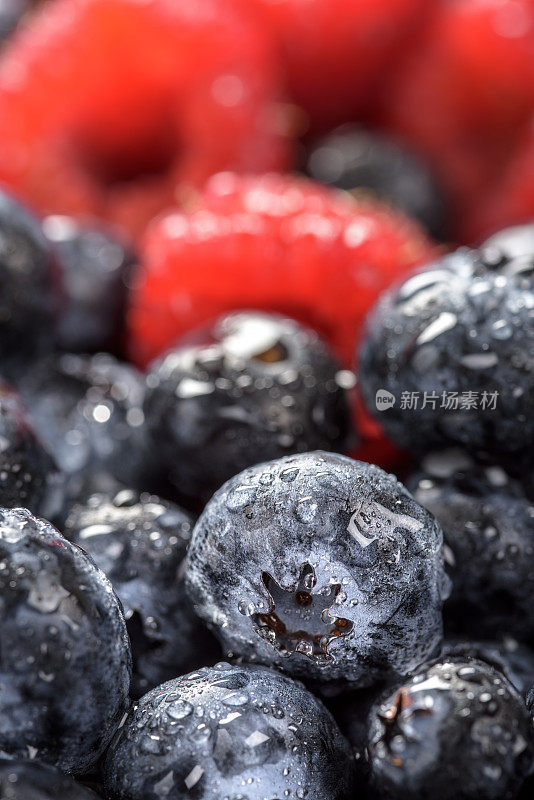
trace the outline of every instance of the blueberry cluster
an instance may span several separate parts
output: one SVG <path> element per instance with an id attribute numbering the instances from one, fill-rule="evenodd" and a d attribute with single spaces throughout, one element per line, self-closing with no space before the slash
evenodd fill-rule
<path id="1" fill-rule="evenodd" d="M 534 226 L 498 233 L 477 250 L 460 250 L 408 278 L 380 301 L 369 321 L 357 373 L 341 368 L 318 333 L 284 315 L 248 310 L 228 312 L 181 339 L 143 372 L 120 359 L 124 306 L 135 256 L 107 230 L 54 216 L 42 227 L 11 199 L 0 195 L 0 488 L 0 800 L 350 800 L 357 796 L 390 800 L 513 800 L 523 789 L 529 797 L 534 766 L 534 518 L 532 468 L 534 437 Z M 378 466 L 345 455 L 371 427 L 352 391 L 354 384 L 394 442 L 409 451 L 404 484 Z"/>

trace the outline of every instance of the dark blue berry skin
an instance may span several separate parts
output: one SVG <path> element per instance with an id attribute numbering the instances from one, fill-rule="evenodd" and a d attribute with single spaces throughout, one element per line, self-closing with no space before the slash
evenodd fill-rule
<path id="1" fill-rule="evenodd" d="M 118 350 L 122 339 L 128 280 L 136 260 L 131 247 L 120 239 L 116 234 L 94 223 L 82 223 L 69 217 L 53 215 L 46 218 L 43 223 L 43 230 L 53 247 L 60 273 L 64 299 L 56 330 L 56 342 L 62 350 L 73 352 L 97 352 L 101 350 Z"/>
<path id="2" fill-rule="evenodd" d="M 85 503 L 73 505 L 65 525 L 65 535 L 85 550 L 108 577 L 122 604 L 132 648 L 133 668 L 131 694 L 137 698 L 159 684 L 209 662 L 214 663 L 220 656 L 220 650 L 216 642 L 193 613 L 185 593 L 183 570 L 184 557 L 194 523 L 192 517 L 176 505 L 152 495 L 124 489 L 114 495 L 92 494 Z"/>
<path id="3" fill-rule="evenodd" d="M 219 800 L 223 798 L 261 800 L 290 797 L 311 800 L 345 800 L 351 787 L 353 764 L 348 746 L 331 716 L 322 704 L 300 684 L 272 670 L 250 665 L 234 666 L 222 663 L 168 682 L 145 695 L 131 713 L 111 744 L 105 764 L 105 785 L 113 797 L 122 800 L 191 800 Z"/>
<path id="4" fill-rule="evenodd" d="M 534 437 L 534 416 L 531 411 L 534 388 L 534 283 L 527 275 L 508 274 L 506 265 L 492 268 L 477 251 L 461 249 L 408 279 L 381 299 L 368 320 L 367 331 L 360 353 L 360 384 L 367 407 L 380 421 L 388 435 L 401 447 L 416 453 L 459 444 L 472 451 L 513 462 L 523 459 L 531 462 Z M 454 391 L 460 399 L 464 393 L 476 392 L 476 408 L 458 402 L 458 408 L 442 406 L 444 392 L 446 404 Z M 395 406 L 377 411 L 376 392 L 385 389 L 395 396 Z M 403 393 L 419 393 L 418 408 L 403 407 Z M 489 399 L 496 392 L 496 404 L 493 408 Z M 422 407 L 426 391 L 428 403 Z"/>
<path id="5" fill-rule="evenodd" d="M 95 763 L 106 747 L 127 708 L 131 668 L 130 647 L 120 604 L 108 580 L 85 553 L 67 540 L 48 522 L 35 518 L 25 509 L 0 511 L 0 751 L 21 758 L 31 756 L 68 772 L 82 773 Z"/>
<path id="6" fill-rule="evenodd" d="M 154 446 L 166 464 L 172 481 L 182 495 L 206 499 L 229 478 L 251 464 L 296 452 L 319 448 L 344 451 L 348 446 L 351 427 L 346 392 L 340 384 L 342 373 L 318 335 L 288 318 L 256 312 L 240 312 L 221 317 L 209 326 L 197 332 L 152 365 L 147 376 L 147 393 L 145 411 Z"/>
<path id="7" fill-rule="evenodd" d="M 442 631 L 441 606 L 449 585 L 443 569 L 441 529 L 433 517 L 423 509 L 394 477 L 373 466 L 335 454 L 316 452 L 292 456 L 249 468 L 226 483 L 210 501 L 196 524 L 187 558 L 186 585 L 196 611 L 221 640 L 225 652 L 264 663 L 323 684 L 341 682 L 364 687 L 415 668 L 439 650 Z"/>
<path id="8" fill-rule="evenodd" d="M 108 472 L 124 484 L 137 486 L 148 469 L 143 409 L 144 380 L 141 374 L 131 366 L 120 362 L 108 354 L 101 353 L 92 356 L 86 355 L 64 354 L 44 359 L 33 367 L 19 384 L 19 388 L 25 399 L 37 432 L 69 479 L 69 495 L 76 497 L 88 477 L 95 473 Z"/>
<path id="9" fill-rule="evenodd" d="M 534 683 L 534 651 L 528 646 L 510 637 L 505 637 L 500 640 L 489 640 L 483 641 L 460 639 L 449 639 L 445 640 L 442 651 L 442 658 L 459 657 L 484 661 L 504 675 L 524 698 Z"/>
<path id="10" fill-rule="evenodd" d="M 441 239 L 446 238 L 446 205 L 443 194 L 434 177 L 419 157 L 395 141 L 380 134 L 348 124 L 340 127 L 312 145 L 306 159 L 306 172 L 314 179 L 347 191 L 356 192 L 368 190 L 381 199 L 420 221 L 434 236 Z"/>
<path id="11" fill-rule="evenodd" d="M 63 500 L 63 480 L 54 461 L 34 432 L 22 399 L 18 393 L 0 380 L 0 507 L 11 508 L 23 506 L 28 508 L 35 514 L 48 517 L 54 516 L 60 510 Z"/>
<path id="12" fill-rule="evenodd" d="M 532 726 L 524 701 L 504 676 L 489 665 L 473 659 L 447 658 L 424 667 L 374 707 L 370 717 L 369 752 L 375 790 L 379 796 L 395 800 L 408 797 L 412 800 L 503 800 L 515 797 L 523 782 L 533 769 L 534 749 Z"/>
<path id="13" fill-rule="evenodd" d="M 0 189 L 0 375 L 5 378 L 14 378 L 23 371 L 32 358 L 51 349 L 53 342 L 53 316 L 56 306 L 57 299 L 51 253 L 38 221 L 25 208 Z"/>
<path id="14" fill-rule="evenodd" d="M 0 797 L 4 800 L 98 800 L 97 795 L 93 792 L 77 783 L 72 779 L 51 766 L 28 760 L 10 760 L 3 758 L 0 761 Z"/>
<path id="15" fill-rule="evenodd" d="M 511 478 L 498 466 L 478 465 L 464 453 L 456 451 L 430 454 L 422 461 L 421 470 L 408 479 L 407 484 L 416 499 L 436 517 L 444 531 L 445 553 L 453 585 L 450 597 L 445 606 L 445 620 L 450 629 L 475 637 L 495 638 L 500 635 L 529 638 L 534 636 L 534 621 L 532 613 L 532 598 L 534 594 L 534 505 L 524 493 L 520 484 Z"/>

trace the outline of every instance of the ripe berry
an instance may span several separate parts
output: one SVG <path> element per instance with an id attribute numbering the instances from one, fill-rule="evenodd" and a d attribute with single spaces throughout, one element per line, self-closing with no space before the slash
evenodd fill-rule
<path id="1" fill-rule="evenodd" d="M 2 133 L 0 179 L 42 212 L 102 217 L 138 234 L 155 213 L 181 199 L 185 199 L 213 173 L 222 169 L 252 172 L 286 167 L 288 143 L 280 130 L 286 126 L 278 106 L 278 70 L 268 37 L 255 20 L 227 0 L 195 0 L 194 4 L 163 0 L 62 0 L 44 5 L 5 49 L 0 70 L 0 114 Z"/>
<path id="2" fill-rule="evenodd" d="M 418 800 L 432 797 L 438 800 L 497 800 L 514 797 L 533 767 L 534 747 L 531 722 L 523 700 L 504 676 L 485 663 L 472 659 L 448 658 L 424 667 L 375 707 L 370 719 L 369 749 L 375 792 L 392 800 L 409 797 Z"/>
<path id="3" fill-rule="evenodd" d="M 498 466 L 477 466 L 472 458 L 454 453 L 433 453 L 423 461 L 421 470 L 406 482 L 415 498 L 436 517 L 443 530 L 449 571 L 453 584 L 451 595 L 445 607 L 446 619 L 451 627 L 477 637 L 507 635 L 523 638 L 533 637 L 532 598 L 534 591 L 534 505 L 528 500 L 519 484 L 513 480 Z"/>
<path id="4" fill-rule="evenodd" d="M 33 517 L 26 509 L 0 510 L 0 588 L 3 602 L 0 608 L 0 684 L 2 688 L 0 695 L 0 750 L 23 759 L 31 756 L 70 772 L 83 773 L 99 758 L 117 727 L 127 706 L 131 667 L 130 647 L 120 604 L 108 580 L 82 550 L 68 542 L 51 524 Z"/>
<path id="5" fill-rule="evenodd" d="M 500 227 L 532 222 L 534 215 L 534 195 L 533 186 L 534 164 L 534 133 L 529 123 L 524 135 L 511 153 L 503 170 L 480 195 L 473 204 L 469 214 L 465 215 L 459 232 L 463 240 L 477 242 Z"/>
<path id="6" fill-rule="evenodd" d="M 415 668 L 439 648 L 441 637 L 441 605 L 449 586 L 443 570 L 441 530 L 432 516 L 419 505 L 396 479 L 374 466 L 331 453 L 315 452 L 283 458 L 247 469 L 226 483 L 212 498 L 196 524 L 187 557 L 186 586 L 199 616 L 213 629 L 227 651 L 322 683 L 337 682 L 366 686 Z"/>
<path id="7" fill-rule="evenodd" d="M 344 125 L 315 142 L 308 152 L 306 170 L 311 177 L 326 184 L 350 191 L 357 196 L 366 190 L 406 214 L 416 219 L 435 236 L 442 239 L 446 236 L 446 213 L 443 195 L 434 177 L 425 164 L 417 155 L 386 136 L 352 125 Z"/>
<path id="8" fill-rule="evenodd" d="M 63 774 L 54 768 L 34 761 L 0 758 L 0 797 L 4 800 L 97 800 L 97 796 L 93 792 L 77 783 L 71 778 Z"/>
<path id="9" fill-rule="evenodd" d="M 94 493 L 86 501 L 74 504 L 65 523 L 65 535 L 89 554 L 110 580 L 122 604 L 132 648 L 133 668 L 131 695 L 138 697 L 159 684 L 217 658 L 219 652 L 215 642 L 194 616 L 185 594 L 182 564 L 193 525 L 192 518 L 176 505 L 151 495 L 124 489 L 113 495 Z"/>
<path id="10" fill-rule="evenodd" d="M 307 0 L 304 6 L 300 0 L 254 0 L 245 4 L 258 11 L 265 27 L 271 31 L 280 49 L 280 58 L 285 69 L 291 98 L 304 110 L 307 124 L 314 130 L 327 130 L 343 122 L 356 119 L 375 104 L 401 52 L 411 45 L 413 31 L 425 11 L 425 0 Z"/>
<path id="11" fill-rule="evenodd" d="M 534 282 L 526 275 L 514 274 L 515 268 L 487 263 L 479 252 L 463 249 L 443 258 L 424 271 L 413 275 L 381 299 L 368 321 L 368 329 L 360 353 L 360 385 L 368 408 L 382 424 L 386 432 L 398 445 L 414 452 L 458 444 L 512 462 L 523 456 L 529 460 L 534 438 L 534 419 L 531 414 L 534 389 Z M 384 390 L 393 396 L 394 404 L 382 408 L 379 399 Z"/>
<path id="12" fill-rule="evenodd" d="M 101 350 L 118 350 L 122 339 L 122 329 L 125 310 L 128 278 L 135 262 L 132 248 L 110 231 L 95 223 L 79 223 L 68 216 L 48 216 L 43 223 L 44 233 L 53 246 L 60 273 L 64 297 L 56 333 L 56 340 L 61 349 L 73 352 L 95 352 Z"/>
<path id="13" fill-rule="evenodd" d="M 179 492 L 187 497 L 208 499 L 225 481 L 251 464 L 279 457 L 289 453 L 319 448 L 344 451 L 349 443 L 351 427 L 347 394 L 342 385 L 344 376 L 317 334 L 288 318 L 256 312 L 242 312 L 223 316 L 187 337 L 149 368 L 145 413 L 153 444 Z"/>
<path id="14" fill-rule="evenodd" d="M 507 636 L 500 640 L 487 640 L 483 641 L 462 639 L 449 639 L 445 640 L 442 651 L 442 656 L 448 659 L 458 657 L 483 661 L 504 675 L 524 698 L 534 683 L 534 652 L 531 647 L 517 641 L 511 637 Z"/>
<path id="15" fill-rule="evenodd" d="M 534 99 L 534 8 L 530 0 L 463 0 L 431 4 L 429 20 L 422 30 L 418 41 L 413 43 L 405 64 L 390 77 L 384 112 L 387 128 L 426 158 L 451 196 L 451 207 L 460 235 L 473 216 L 478 218 L 480 206 L 485 204 L 501 174 L 505 171 L 516 144 L 530 128 Z M 497 220 L 497 224 L 525 221 L 528 216 L 521 219 Z"/>
<path id="16" fill-rule="evenodd" d="M 142 266 L 132 291 L 129 315 L 130 352 L 134 361 L 143 366 L 175 343 L 177 336 L 228 311 L 239 309 L 261 309 L 288 314 L 322 333 L 346 366 L 352 365 L 354 343 L 363 318 L 382 290 L 417 264 L 431 259 L 434 249 L 419 227 L 388 208 L 368 199 L 355 199 L 312 182 L 288 176 L 241 177 L 226 173 L 212 177 L 192 213 L 171 212 L 153 223 L 148 230 L 141 255 Z"/>
<path id="17" fill-rule="evenodd" d="M 35 365 L 18 385 L 27 403 L 36 429 L 49 450 L 54 453 L 58 463 L 69 479 L 68 494 L 75 498 L 82 486 L 92 473 L 109 472 L 122 482 L 135 484 L 142 481 L 148 466 L 145 448 L 144 419 L 142 408 L 144 393 L 144 379 L 134 368 L 118 361 L 108 354 L 101 353 L 93 356 L 65 354 L 45 359 Z"/>
<path id="18" fill-rule="evenodd" d="M 320 702 L 300 684 L 274 671 L 256 666 L 220 664 L 166 682 L 145 695 L 128 717 L 112 743 L 105 762 L 105 785 L 114 797 L 143 800 L 149 797 L 196 798 L 203 800 L 245 797 L 249 800 L 290 796 L 310 800 L 343 800 L 351 789 L 352 763 L 348 746 L 331 716 Z"/>
<path id="19" fill-rule="evenodd" d="M 24 371 L 30 358 L 51 348 L 52 340 L 52 322 L 55 303 L 50 248 L 41 230 L 39 222 L 27 210 L 4 191 L 0 189 L 0 226 L 2 233 L 0 240 L 0 280 L 2 289 L 0 295 L 0 374 L 4 377 L 14 377 Z"/>
<path id="20" fill-rule="evenodd" d="M 62 479 L 54 460 L 34 432 L 25 407 L 19 395 L 5 383 L 0 383 L 0 507 L 11 508 L 23 505 L 39 516 L 53 517 L 60 509 L 63 500 Z"/>

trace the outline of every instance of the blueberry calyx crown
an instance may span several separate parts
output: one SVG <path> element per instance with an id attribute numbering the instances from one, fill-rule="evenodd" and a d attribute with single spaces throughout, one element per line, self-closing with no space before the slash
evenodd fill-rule
<path id="1" fill-rule="evenodd" d="M 327 648 L 336 637 L 347 636 L 353 630 L 353 623 L 347 619 L 335 616 L 330 610 L 341 588 L 341 584 L 327 585 L 316 593 L 311 593 L 317 582 L 314 568 L 306 563 L 301 566 L 298 582 L 292 587 L 286 590 L 267 572 L 262 572 L 262 581 L 269 598 L 269 607 L 267 613 L 255 613 L 250 617 L 257 633 L 268 642 L 282 655 L 289 656 L 293 653 L 298 652 L 319 663 L 331 661 L 332 657 Z"/>

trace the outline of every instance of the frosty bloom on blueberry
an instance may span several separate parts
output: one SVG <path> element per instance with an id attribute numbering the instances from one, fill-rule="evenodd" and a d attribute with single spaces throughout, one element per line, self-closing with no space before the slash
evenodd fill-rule
<path id="1" fill-rule="evenodd" d="M 348 745 L 328 711 L 304 686 L 272 670 L 245 664 L 238 666 L 220 663 L 167 682 L 145 695 L 131 712 L 111 744 L 105 763 L 105 783 L 113 798 L 132 800 L 169 797 L 173 800 L 239 798 L 254 800 L 289 797 L 305 800 L 345 800 L 351 783 L 353 766 Z"/>
<path id="2" fill-rule="evenodd" d="M 376 705 L 370 717 L 369 750 L 374 786 L 380 796 L 393 800 L 438 798 L 442 800 L 498 800 L 515 797 L 522 781 L 533 769 L 534 744 L 531 721 L 522 698 L 504 676 L 487 664 L 470 658 L 450 657 L 426 666 L 420 670 L 395 691 Z"/>
<path id="3" fill-rule="evenodd" d="M 179 507 L 154 495 L 122 489 L 114 495 L 100 492 L 91 494 L 85 502 L 79 501 L 72 507 L 65 523 L 65 536 L 85 550 L 110 580 L 123 606 L 133 656 L 132 696 L 137 697 L 160 683 L 210 661 L 216 660 L 219 655 L 217 643 L 193 614 L 186 597 L 182 565 L 194 520 Z"/>
<path id="4" fill-rule="evenodd" d="M 275 666 L 291 674 L 311 678 L 323 683 L 338 681 L 364 687 L 396 673 L 404 674 L 435 653 L 442 639 L 441 607 L 449 585 L 443 569 L 442 532 L 432 515 L 422 508 L 396 479 L 376 467 L 330 453 L 316 452 L 283 458 L 247 469 L 226 483 L 209 502 L 195 527 L 187 559 L 186 585 L 197 612 L 215 632 L 228 652 Z"/>
<path id="5" fill-rule="evenodd" d="M 453 587 L 448 601 L 445 605 L 445 622 L 453 629 L 474 636 L 489 636 L 510 635 L 529 640 L 534 634 L 534 621 L 532 613 L 532 602 L 534 595 L 534 506 L 527 497 L 520 483 L 512 478 L 498 465 L 481 465 L 462 451 L 451 450 L 427 454 L 416 473 L 407 479 L 407 486 L 418 501 L 434 515 L 442 527 Z"/>
<path id="6" fill-rule="evenodd" d="M 484 251 L 461 249 L 414 275 L 383 296 L 368 319 L 367 332 L 360 352 L 360 372 L 362 393 L 369 410 L 377 416 L 389 436 L 399 445 L 415 453 L 453 444 L 465 446 L 473 451 L 514 462 L 519 458 L 530 460 L 534 433 L 532 402 L 534 394 L 534 288 L 531 274 L 519 269 L 512 259 L 485 260 Z M 390 391 L 397 400 L 394 406 L 382 412 L 374 405 L 378 390 Z M 433 403 L 405 404 L 399 401 L 406 394 L 433 398 Z"/>
<path id="7" fill-rule="evenodd" d="M 0 729 L 0 751 L 23 758 L 32 755 L 67 772 L 82 773 L 95 763 L 107 746 L 127 707 L 131 668 L 130 646 L 120 604 L 108 580 L 83 551 L 69 542 L 50 524 L 34 517 L 25 509 L 4 510 L 0 511 Z"/>

